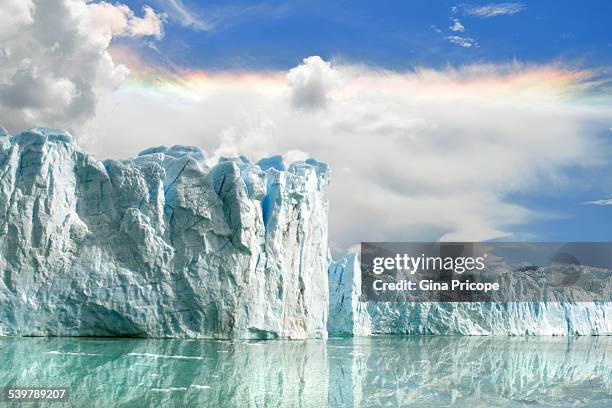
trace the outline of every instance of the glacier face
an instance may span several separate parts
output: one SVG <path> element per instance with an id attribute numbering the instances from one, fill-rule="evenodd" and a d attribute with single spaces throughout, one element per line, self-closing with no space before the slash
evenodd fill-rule
<path id="1" fill-rule="evenodd" d="M 366 303 L 360 302 L 361 288 L 361 276 L 358 258 L 356 252 L 330 264 L 328 276 L 329 286 L 329 314 L 327 326 L 329 334 L 346 334 L 358 336 L 366 336 L 371 334 L 371 318 L 366 308 Z"/>
<path id="2" fill-rule="evenodd" d="M 372 332 L 379 334 L 473 335 L 522 336 L 520 335 L 554 335 L 558 336 L 575 335 L 612 335 L 612 304 L 608 302 L 513 302 L 433 303 L 423 302 L 421 303 L 372 303 L 367 306 L 373 322 Z"/>
<path id="3" fill-rule="evenodd" d="M 225 159 L 209 168 L 201 149 L 187 146 L 149 148 L 130 160 L 98 160 L 82 151 L 65 131 L 37 128 L 12 136 L 0 133 L 0 335 L 129 336 L 215 338 L 298 338 L 325 337 L 328 306 L 327 202 L 323 193 L 329 181 L 329 169 L 322 163 L 312 160 L 294 163 L 280 170 L 274 166 L 258 166 L 244 157 Z"/>
<path id="4" fill-rule="evenodd" d="M 340 328 L 339 332 L 357 335 L 365 333 L 380 334 L 439 335 L 612 335 L 612 302 L 483 302 L 461 303 L 439 302 L 357 302 L 362 288 L 354 282 L 360 282 L 360 266 L 356 258 L 356 254 L 352 254 L 330 265 L 330 316 L 328 324 Z M 350 307 L 344 306 L 347 297 L 353 302 Z M 343 296 L 334 295 L 341 292 Z"/>
<path id="5" fill-rule="evenodd" d="M 189 146 L 157 147 L 145 150 L 133 159 L 100 161 L 82 151 L 67 132 L 41 128 L 12 136 L 0 127 L 0 335 L 124 336 L 264 339 L 277 338 L 323 338 L 328 333 L 361 336 L 376 334 L 534 335 L 583 335 L 612 334 L 612 303 L 561 302 L 533 303 L 360 303 L 361 275 L 356 253 L 330 264 L 327 231 L 327 202 L 323 195 L 331 176 L 326 164 L 311 159 L 286 165 L 279 155 L 253 163 L 245 157 L 224 158 L 210 168 L 201 149 Z"/>

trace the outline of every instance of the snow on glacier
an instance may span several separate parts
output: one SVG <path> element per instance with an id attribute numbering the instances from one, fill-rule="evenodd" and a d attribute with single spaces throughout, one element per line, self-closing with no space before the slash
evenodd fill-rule
<path id="1" fill-rule="evenodd" d="M 131 160 L 99 160 L 81 150 L 66 131 L 38 128 L 10 137 L 2 130 L 0 144 L 0 335 L 133 336 L 215 338 L 298 338 L 325 337 L 328 305 L 327 277 L 328 259 L 327 217 L 328 205 L 323 193 L 330 179 L 328 167 L 315 161 L 293 163 L 284 170 L 262 168 L 244 157 L 223 159 L 210 168 L 202 151 L 198 147 L 181 146 L 149 148 Z"/>

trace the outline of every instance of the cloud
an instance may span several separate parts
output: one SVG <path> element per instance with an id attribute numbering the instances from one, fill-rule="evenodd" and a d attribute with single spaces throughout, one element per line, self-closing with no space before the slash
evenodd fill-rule
<path id="1" fill-rule="evenodd" d="M 184 27 L 188 27 L 197 31 L 208 31 L 213 28 L 213 24 L 210 22 L 204 19 L 195 12 L 191 10 L 180 0 L 162 0 L 162 3 L 170 16 L 174 20 Z"/>
<path id="2" fill-rule="evenodd" d="M 478 47 L 478 43 L 476 42 L 474 38 L 455 35 L 450 35 L 452 36 L 446 36 L 445 38 L 450 42 L 461 47 L 465 48 Z"/>
<path id="3" fill-rule="evenodd" d="M 220 31 L 230 27 L 252 21 L 256 21 L 260 22 L 265 19 L 274 19 L 284 16 L 300 7 L 299 2 L 284 1 L 278 2 L 248 2 L 233 4 L 229 2 L 213 5 L 209 4 L 203 5 L 194 2 L 198 7 L 192 7 L 182 0 L 158 0 L 164 10 L 169 15 L 170 19 L 182 26 L 197 31 Z"/>
<path id="4" fill-rule="evenodd" d="M 99 30 L 106 31 L 104 34 L 111 37 L 128 36 L 134 37 L 153 36 L 160 40 L 163 36 L 163 23 L 165 15 L 156 13 L 150 6 L 143 6 L 144 17 L 136 17 L 134 13 L 127 5 L 121 4 L 111 4 L 103 1 L 99 3 L 93 3 L 88 5 L 88 10 L 93 21 L 93 25 Z"/>
<path id="5" fill-rule="evenodd" d="M 463 34 L 459 35 L 456 33 L 464 33 L 466 30 L 466 28 L 456 16 L 458 12 L 458 6 L 452 6 L 451 9 L 451 15 L 449 18 L 453 24 L 448 27 L 448 34 L 446 34 L 440 29 L 437 26 L 433 25 L 431 27 L 436 33 L 444 35 L 444 39 L 449 42 L 455 45 L 465 48 L 479 47 L 478 42 L 473 38 Z"/>
<path id="6" fill-rule="evenodd" d="M 450 20 L 454 23 L 448 28 L 452 31 L 455 32 L 463 32 L 465 31 L 465 27 L 463 25 L 458 19 L 454 18 L 453 18 Z"/>
<path id="7" fill-rule="evenodd" d="M 4 22 L 0 31 L 0 122 L 12 132 L 36 125 L 59 126 L 75 130 L 93 115 L 98 97 L 119 85 L 128 73 L 127 67 L 114 64 L 108 49 L 113 37 L 122 36 L 134 37 L 151 36 L 159 38 L 163 35 L 163 17 L 148 7 L 144 7 L 142 17 L 138 17 L 124 4 L 88 3 L 84 0 L 40 0 L 36 1 L 18 0 L 7 0 L 0 3 L 0 19 Z"/>
<path id="8" fill-rule="evenodd" d="M 0 6 L 0 20 L 3 24 L 0 24 L 0 42 L 11 36 L 16 34 L 21 26 L 31 24 L 33 20 L 33 16 L 32 15 L 35 8 L 34 4 L 32 0 L 3 0 L 3 2 Z"/>
<path id="9" fill-rule="evenodd" d="M 166 16 L 162 14 L 157 14 L 150 6 L 144 6 L 143 9 L 144 15 L 142 18 L 136 17 L 131 17 L 128 31 L 132 37 L 153 36 L 159 40 L 163 37 L 163 24 L 166 18 Z"/>
<path id="10" fill-rule="evenodd" d="M 289 86 L 292 91 L 292 102 L 297 108 L 314 109 L 325 107 L 329 92 L 338 84 L 338 76 L 337 71 L 333 68 L 329 62 L 323 61 L 319 56 L 313 56 L 304 59 L 303 64 L 290 70 L 287 76 Z"/>
<path id="11" fill-rule="evenodd" d="M 500 16 L 505 15 L 513 15 L 522 11 L 525 7 L 525 5 L 520 3 L 514 3 L 507 2 L 503 3 L 488 4 L 481 6 L 464 6 L 464 14 L 471 16 L 482 18 L 488 18 Z"/>
<path id="12" fill-rule="evenodd" d="M 602 165 L 609 153 L 598 140 L 599 128 L 607 129 L 612 118 L 610 103 L 589 103 L 590 73 L 552 66 L 496 65 L 476 65 L 444 70 L 422 69 L 409 72 L 399 72 L 337 62 L 332 63 L 311 57 L 289 72 L 248 73 L 162 72 L 151 74 L 134 69 L 130 79 L 101 101 L 99 114 L 82 133 L 81 144 L 99 157 L 127 157 L 150 145 L 185 143 L 202 146 L 213 159 L 222 155 L 246 154 L 254 159 L 280 153 L 293 158 L 311 156 L 329 163 L 333 172 L 328 194 L 330 201 L 330 238 L 337 254 L 362 240 L 483 240 L 509 236 L 514 225 L 532 222 L 541 215 L 513 202 L 514 194 L 540 194 L 547 189 L 572 190 L 571 169 Z M 321 80 L 332 73 L 333 81 Z"/>
<path id="13" fill-rule="evenodd" d="M 585 202 L 581 203 L 584 205 L 612 205 L 612 199 L 602 199 L 600 200 L 598 200 Z"/>

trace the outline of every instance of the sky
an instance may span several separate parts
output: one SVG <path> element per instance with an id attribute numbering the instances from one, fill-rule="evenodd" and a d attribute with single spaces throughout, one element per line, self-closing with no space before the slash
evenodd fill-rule
<path id="1" fill-rule="evenodd" d="M 288 161 L 313 157 L 330 163 L 333 181 L 326 194 L 330 202 L 330 241 L 335 255 L 351 250 L 361 241 L 498 240 L 523 241 L 612 241 L 612 138 L 612 32 L 609 28 L 612 6 L 609 1 L 453 2 L 441 1 L 251 1 L 247 2 L 163 0 L 105 2 L 78 0 L 4 0 L 0 6 L 0 121 L 12 134 L 33 126 L 63 127 L 73 132 L 81 147 L 100 158 L 128 158 L 152 145 L 192 144 L 203 148 L 212 165 L 219 157 L 246 154 L 254 160 L 279 153 Z"/>
<path id="2" fill-rule="evenodd" d="M 477 2 L 469 3 L 421 0 L 399 1 L 283 1 L 238 3 L 179 0 L 156 0 L 151 3 L 138 2 L 128 3 L 136 10 L 149 3 L 169 16 L 165 40 L 157 45 L 169 62 L 183 66 L 212 69 L 290 69 L 306 56 L 317 55 L 326 60 L 338 59 L 401 70 L 417 66 L 438 67 L 460 64 L 486 62 L 505 63 L 514 59 L 542 63 L 560 60 L 572 63 L 601 66 L 612 62 L 612 36 L 609 29 L 612 3 L 604 1 L 590 1 L 588 8 L 578 1 L 537 1 L 521 3 L 503 2 Z M 180 10 L 187 10 L 192 19 L 186 19 Z"/>

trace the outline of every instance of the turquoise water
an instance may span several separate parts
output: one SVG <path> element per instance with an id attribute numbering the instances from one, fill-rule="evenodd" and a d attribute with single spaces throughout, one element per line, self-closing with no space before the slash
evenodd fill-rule
<path id="1" fill-rule="evenodd" d="M 146 406 L 297 407 L 362 407 L 397 406 L 424 407 L 465 406 L 473 407 L 574 406 L 612 407 L 612 337 L 555 338 L 551 337 L 509 338 L 465 337 L 395 337 L 333 338 L 323 341 L 269 341 L 123 340 L 76 338 L 0 338 L 0 386 L 68 386 L 70 391 L 70 405 L 80 407 Z M 47 406 L 62 406 L 56 403 Z"/>

